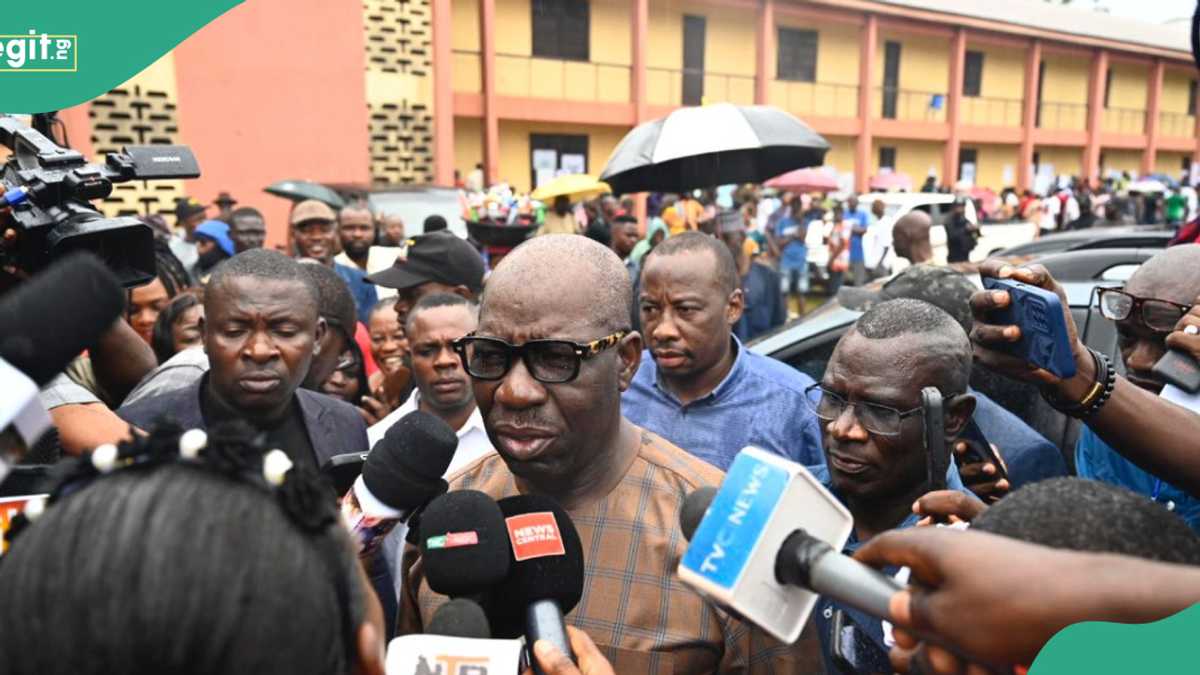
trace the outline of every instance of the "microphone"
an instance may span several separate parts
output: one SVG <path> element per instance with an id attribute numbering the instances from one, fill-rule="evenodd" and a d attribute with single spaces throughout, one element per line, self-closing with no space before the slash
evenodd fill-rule
<path id="1" fill-rule="evenodd" d="M 491 618 L 494 632 L 504 637 L 524 634 L 529 648 L 539 639 L 546 639 L 575 662 L 563 619 L 579 602 L 584 586 L 584 559 L 580 538 L 568 514 L 554 499 L 540 495 L 520 495 L 501 499 L 498 503 L 504 515 L 512 556 L 510 573 L 503 584 L 494 589 L 493 598 L 511 601 L 512 605 L 504 606 L 493 602 Z M 540 665 L 531 657 L 534 673 L 544 675 Z"/>
<path id="2" fill-rule="evenodd" d="M 117 278 L 94 254 L 80 251 L 62 258 L 0 299 L 0 357 L 25 374 L 40 388 L 63 371 L 75 357 L 97 342 L 122 315 L 125 304 L 125 292 Z M 56 303 L 52 311 L 46 307 L 50 301 Z"/>
<path id="3" fill-rule="evenodd" d="M 438 417 L 421 411 L 415 411 L 399 419 L 375 445 L 364 461 L 362 473 L 341 501 L 343 520 L 356 541 L 360 558 L 372 554 L 382 540 L 396 525 L 407 524 L 431 500 L 447 491 L 448 485 L 442 477 L 450 463 L 457 448 L 458 438 L 454 431 Z"/>
<path id="4" fill-rule="evenodd" d="M 718 491 L 698 490 L 686 498 L 680 513 L 681 529 L 691 543 L 677 568 L 682 581 L 707 597 L 736 611 L 785 643 L 794 643 L 820 594 L 889 621 L 889 599 L 904 587 L 899 582 L 840 553 L 853 525 L 851 514 L 803 466 L 751 446 L 738 453 Z"/>
<path id="5" fill-rule="evenodd" d="M 442 605 L 434 614 L 424 634 L 452 637 L 476 639 L 491 639 L 491 631 L 484 611 L 478 603 L 466 598 L 455 598 Z"/>
<path id="6" fill-rule="evenodd" d="M 508 550 L 508 536 L 503 515 L 496 501 L 484 493 L 473 490 L 457 490 L 437 497 L 424 510 L 419 528 L 419 544 L 425 578 L 434 592 L 453 597 L 481 595 L 506 579 L 510 571 L 510 556 Z"/>

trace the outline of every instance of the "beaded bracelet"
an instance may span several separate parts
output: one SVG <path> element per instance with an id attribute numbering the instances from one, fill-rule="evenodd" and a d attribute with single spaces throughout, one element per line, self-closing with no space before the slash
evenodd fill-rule
<path id="1" fill-rule="evenodd" d="M 1041 393 L 1045 401 L 1059 411 L 1065 414 L 1078 419 L 1086 419 L 1096 414 L 1110 398 L 1115 387 L 1116 373 L 1108 356 L 1089 347 L 1088 351 L 1092 357 L 1095 367 L 1095 379 L 1091 387 L 1081 400 L 1075 403 L 1062 402 L 1047 389 L 1043 388 Z"/>

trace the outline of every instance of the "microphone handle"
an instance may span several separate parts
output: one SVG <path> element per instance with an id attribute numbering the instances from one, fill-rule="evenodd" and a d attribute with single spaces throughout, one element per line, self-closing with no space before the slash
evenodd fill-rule
<path id="1" fill-rule="evenodd" d="M 780 582 L 800 586 L 860 610 L 878 618 L 891 621 L 889 605 L 892 597 L 906 587 L 893 578 L 836 551 L 825 542 L 813 537 L 802 530 L 796 530 L 786 539 L 777 557 L 776 574 Z"/>
<path id="2" fill-rule="evenodd" d="M 571 649 L 561 609 L 557 601 L 550 599 L 533 601 L 528 607 L 526 613 L 526 642 L 530 652 L 530 659 L 535 675 L 546 675 L 532 652 L 533 644 L 540 639 L 547 640 L 569 658 L 574 663 L 578 663 Z"/>

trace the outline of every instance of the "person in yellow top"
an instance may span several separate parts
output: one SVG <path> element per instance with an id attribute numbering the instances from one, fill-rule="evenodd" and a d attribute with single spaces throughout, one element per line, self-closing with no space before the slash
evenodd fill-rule
<path id="1" fill-rule="evenodd" d="M 555 200 L 552 209 L 546 212 L 543 223 L 537 232 L 537 236 L 548 234 L 579 234 L 580 230 L 568 197 L 560 194 Z"/>

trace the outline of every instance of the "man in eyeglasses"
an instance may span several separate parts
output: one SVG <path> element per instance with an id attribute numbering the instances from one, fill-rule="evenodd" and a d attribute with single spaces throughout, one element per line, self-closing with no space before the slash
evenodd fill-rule
<path id="1" fill-rule="evenodd" d="M 919 517 L 913 512 L 913 503 L 930 489 L 930 462 L 925 442 L 922 388 L 937 387 L 943 398 L 946 447 L 950 447 L 971 417 L 976 399 L 968 391 L 973 349 L 962 328 L 949 314 L 924 301 L 898 298 L 872 306 L 838 342 L 820 384 L 811 386 L 807 400 L 820 421 L 829 485 L 854 516 L 854 529 L 844 552 L 852 553 L 873 536 L 888 530 L 915 526 Z M 828 673 L 891 672 L 881 621 L 822 596 L 814 614 Z"/>
<path id="2" fill-rule="evenodd" d="M 493 271 L 482 297 L 478 328 L 455 345 L 474 384 L 473 389 L 488 434 L 496 450 L 449 478 L 450 490 L 476 489 L 496 499 L 530 492 L 554 497 L 569 512 L 585 550 L 585 584 L 581 600 L 566 620 L 588 634 L 612 659 L 616 673 L 800 672 L 795 648 L 770 639 L 758 629 L 730 617 L 675 581 L 675 567 L 686 546 L 677 526 L 683 497 L 696 488 L 720 483 L 722 472 L 623 418 L 621 395 L 638 369 L 642 351 L 641 335 L 629 330 L 631 283 L 625 267 L 610 249 L 578 235 L 544 235 L 521 244 Z M 419 633 L 446 598 L 432 592 L 424 579 L 423 564 L 410 549 L 403 566 L 405 596 L 398 633 Z"/>

